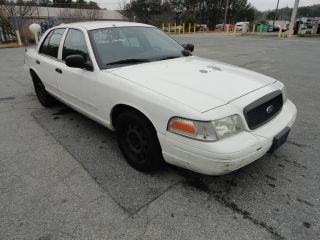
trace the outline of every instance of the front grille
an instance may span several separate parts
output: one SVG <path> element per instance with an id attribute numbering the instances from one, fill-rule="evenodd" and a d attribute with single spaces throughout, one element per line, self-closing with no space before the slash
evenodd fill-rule
<path id="1" fill-rule="evenodd" d="M 245 107 L 243 111 L 248 125 L 251 130 L 255 129 L 269 121 L 277 115 L 281 110 L 283 105 L 283 101 L 282 92 L 279 90 L 268 94 L 252 103 Z"/>

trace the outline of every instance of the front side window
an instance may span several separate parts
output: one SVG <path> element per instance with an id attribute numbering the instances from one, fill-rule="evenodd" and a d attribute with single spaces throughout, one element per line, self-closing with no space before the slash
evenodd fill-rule
<path id="1" fill-rule="evenodd" d="M 58 52 L 61 39 L 65 30 L 66 29 L 54 29 L 47 46 L 46 48 L 46 52 L 44 54 L 48 55 L 52 57 L 57 58 L 58 56 Z"/>
<path id="2" fill-rule="evenodd" d="M 78 54 L 82 55 L 85 59 L 88 59 L 88 52 L 85 40 L 83 33 L 79 30 L 71 29 L 69 29 L 64 43 L 62 55 L 62 60 L 65 60 L 66 57 L 72 55 Z"/>

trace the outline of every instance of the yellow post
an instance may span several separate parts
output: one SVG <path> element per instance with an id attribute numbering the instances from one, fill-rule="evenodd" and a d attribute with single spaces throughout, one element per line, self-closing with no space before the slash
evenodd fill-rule
<path id="1" fill-rule="evenodd" d="M 256 25 L 254 23 L 252 32 L 254 33 L 255 31 L 255 27 Z"/>
<path id="2" fill-rule="evenodd" d="M 194 22 L 194 33 L 196 33 L 196 24 Z"/>
<path id="3" fill-rule="evenodd" d="M 39 41 L 38 36 L 38 32 L 34 32 L 34 36 L 36 45 L 38 45 Z"/>
<path id="4" fill-rule="evenodd" d="M 163 22 L 162 24 L 162 30 L 164 33 L 165 30 L 165 26 Z"/>
<path id="5" fill-rule="evenodd" d="M 278 36 L 278 38 L 281 38 L 282 34 L 282 24 L 279 29 Z"/>
<path id="6" fill-rule="evenodd" d="M 174 29 L 174 33 L 177 33 L 176 28 L 177 27 L 175 22 Z"/>
<path id="7" fill-rule="evenodd" d="M 169 22 L 168 27 L 168 32 L 171 33 L 171 24 Z"/>
<path id="8" fill-rule="evenodd" d="M 189 31 L 188 31 L 190 34 L 191 30 L 191 23 L 189 23 Z"/>
<path id="9" fill-rule="evenodd" d="M 185 32 L 185 24 L 183 24 L 183 35 Z"/>
<path id="10" fill-rule="evenodd" d="M 229 33 L 229 24 L 227 24 L 226 27 L 226 33 Z"/>
<path id="11" fill-rule="evenodd" d="M 181 26 L 179 25 L 178 33 L 180 34 L 181 32 Z"/>
<path id="12" fill-rule="evenodd" d="M 19 30 L 16 30 L 16 35 L 19 46 L 22 46 L 22 44 Z"/>

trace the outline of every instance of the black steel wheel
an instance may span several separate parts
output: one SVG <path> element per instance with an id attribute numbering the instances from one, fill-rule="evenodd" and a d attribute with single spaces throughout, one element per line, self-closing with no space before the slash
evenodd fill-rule
<path id="1" fill-rule="evenodd" d="M 32 75 L 32 78 L 34 86 L 35 91 L 38 99 L 42 106 L 43 105 L 45 107 L 49 107 L 53 106 L 56 102 L 56 99 L 51 96 L 46 90 L 45 87 L 39 77 L 34 73 L 30 75 Z"/>
<path id="2" fill-rule="evenodd" d="M 117 137 L 119 146 L 128 163 L 136 169 L 143 172 L 155 170 L 159 168 L 163 162 L 162 151 L 157 136 L 156 132 L 153 126 L 148 119 L 138 112 L 131 110 L 121 113 L 117 119 L 116 124 Z"/>

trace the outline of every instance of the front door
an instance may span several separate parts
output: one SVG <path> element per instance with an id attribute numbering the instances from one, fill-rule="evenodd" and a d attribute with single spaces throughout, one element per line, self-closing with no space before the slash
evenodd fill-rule
<path id="1" fill-rule="evenodd" d="M 82 55 L 85 59 L 90 60 L 87 46 L 83 32 L 79 30 L 75 29 L 69 29 L 67 33 L 63 44 L 62 55 L 62 60 L 59 66 L 60 71 L 61 69 L 60 76 L 58 79 L 58 86 L 60 93 L 64 99 L 87 113 L 91 115 L 97 115 L 98 111 L 95 99 L 95 92 L 94 87 L 96 84 L 96 74 L 92 71 L 84 69 L 68 67 L 65 63 L 65 58 L 71 55 L 78 54 Z"/>

